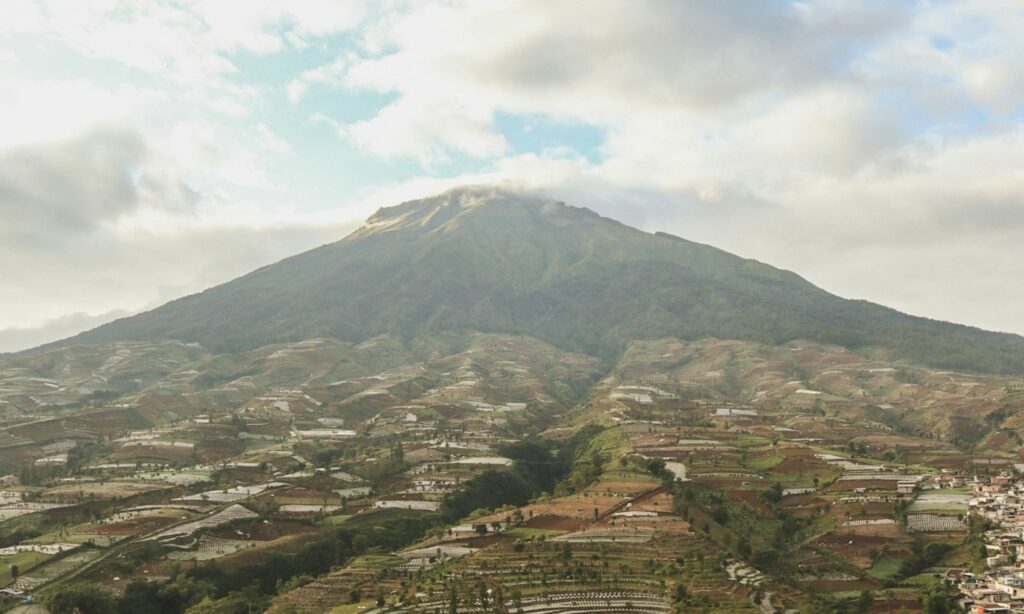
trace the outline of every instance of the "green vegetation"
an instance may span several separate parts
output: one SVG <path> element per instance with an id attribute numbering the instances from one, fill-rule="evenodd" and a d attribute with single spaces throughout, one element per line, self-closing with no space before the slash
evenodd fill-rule
<path id="1" fill-rule="evenodd" d="M 872 577 L 884 581 L 893 579 L 899 575 L 904 563 L 904 559 L 888 556 L 884 556 L 877 559 L 867 573 Z"/>
<path id="2" fill-rule="evenodd" d="M 89 583 L 81 583 L 66 587 L 48 598 L 45 604 L 51 614 L 110 614 L 117 611 L 115 597 L 110 591 L 100 585 Z"/>
<path id="3" fill-rule="evenodd" d="M 383 510 L 364 513 L 341 525 L 323 530 L 319 539 L 291 555 L 271 552 L 261 555 L 259 562 L 247 564 L 236 568 L 227 568 L 212 562 L 182 571 L 167 582 L 133 581 L 116 601 L 107 590 L 88 584 L 75 584 L 60 588 L 51 595 L 48 603 L 55 614 L 71 613 L 76 607 L 84 614 L 107 614 L 111 612 L 167 614 L 249 611 L 262 611 L 272 596 L 297 584 L 296 578 L 311 578 L 327 572 L 335 565 L 345 565 L 370 552 L 398 550 L 422 537 L 440 521 L 438 515 L 427 513 L 411 514 L 404 510 Z M 380 561 L 380 557 L 365 560 Z M 103 607 L 99 610 L 88 608 Z"/>
<path id="4" fill-rule="evenodd" d="M 404 562 L 404 559 L 390 554 L 364 554 L 350 561 L 349 564 L 356 567 L 383 568 L 391 567 Z M 278 592 L 287 592 L 280 589 Z"/>
<path id="5" fill-rule="evenodd" d="M 823 594 L 816 595 L 813 601 L 813 612 L 827 612 L 831 614 L 868 614 L 874 601 L 874 595 L 867 591 L 850 594 L 843 593 Z"/>
<path id="6" fill-rule="evenodd" d="M 967 467 L 984 475 L 1006 470 L 1020 446 L 1017 380 L 930 371 L 896 359 L 880 342 L 915 360 L 967 362 L 985 335 L 827 296 L 794 276 L 667 236 L 649 236 L 577 210 L 531 203 L 518 207 L 432 208 L 411 205 L 381 216 L 410 215 L 416 223 L 386 233 L 369 231 L 96 333 L 184 336 L 224 350 L 295 337 L 302 342 L 222 355 L 168 341 L 71 347 L 12 359 L 5 401 L 27 421 L 9 423 L 5 462 L 22 482 L 7 499 L 74 506 L 12 509 L 0 528 L 0 546 L 26 542 L 92 544 L 54 557 L 23 552 L 0 559 L 0 580 L 9 583 L 20 573 L 58 611 L 193 614 L 314 611 L 423 611 L 423 603 L 491 612 L 513 591 L 532 600 L 568 592 L 630 590 L 663 599 L 678 611 L 755 612 L 768 592 L 776 610 L 863 613 L 907 606 L 920 595 L 928 612 L 948 612 L 947 588 L 933 578 L 937 567 L 985 568 L 984 523 L 973 519 L 966 539 L 906 531 L 911 512 L 964 513 L 964 504 L 929 488 L 947 482 L 938 469 Z M 821 454 L 923 474 L 922 497 L 895 496 L 899 482 L 849 470 Z M 112 408 L 84 413 L 58 406 L 102 367 Z M 710 334 L 772 342 L 808 335 L 860 348 L 860 354 L 808 339 L 775 347 L 733 338 L 686 340 Z M 257 514 L 215 527 L 206 517 L 238 504 Z M 64 463 L 35 461 L 64 439 L 79 441 Z M 1009 368 L 1000 336 L 977 367 Z M 219 490 L 270 483 L 273 488 L 231 495 Z M 176 504 L 198 499 L 213 503 L 190 511 Z M 385 332 L 358 345 L 313 334 L 357 340 Z M 133 495 L 132 482 L 159 489 Z M 569 353 L 537 337 L 590 353 Z M 130 432 L 143 419 L 153 433 Z"/>
<path id="7" fill-rule="evenodd" d="M 7 586 L 20 574 L 30 570 L 42 562 L 51 558 L 50 555 L 36 552 L 27 551 L 23 552 L 19 552 L 11 556 L 0 559 L 0 586 Z"/>
<path id="8" fill-rule="evenodd" d="M 506 470 L 488 470 L 465 483 L 459 490 L 447 495 L 443 501 L 442 515 L 449 522 L 455 522 L 480 509 L 495 509 L 508 505 L 521 506 L 540 493 L 557 490 L 573 492 L 594 482 L 601 475 L 602 469 L 610 459 L 608 454 L 627 440 L 620 430 L 613 428 L 604 429 L 596 425 L 589 425 L 578 430 L 568 438 L 556 441 L 524 441 L 502 449 L 502 454 L 514 461 L 513 468 Z"/>
<path id="9" fill-rule="evenodd" d="M 810 525 L 808 520 L 795 516 L 784 510 L 774 506 L 782 496 L 777 485 L 762 492 L 761 499 L 773 507 L 772 514 L 766 514 L 746 504 L 730 500 L 721 492 L 704 485 L 691 482 L 673 485 L 674 505 L 677 513 L 694 524 L 695 529 L 732 551 L 738 557 L 749 561 L 759 568 L 781 573 L 786 566 L 786 553 L 803 539 L 805 531 Z"/>
<path id="10" fill-rule="evenodd" d="M 466 482 L 461 489 L 446 496 L 443 502 L 442 513 L 446 521 L 453 522 L 468 516 L 476 509 L 494 509 L 507 505 L 523 505 L 539 491 L 538 486 L 525 479 L 521 473 L 515 470 L 489 470 Z"/>
<path id="11" fill-rule="evenodd" d="M 755 471 L 766 471 L 771 469 L 783 462 L 784 457 L 777 455 L 772 455 L 770 456 L 757 456 L 748 458 L 744 463 L 744 466 Z"/>
<path id="12" fill-rule="evenodd" d="M 920 598 L 925 614 L 951 614 L 959 609 L 950 596 L 948 589 L 942 584 L 933 580 L 929 585 L 923 588 L 920 593 Z"/>
<path id="13" fill-rule="evenodd" d="M 467 189 L 379 211 L 370 222 L 395 222 L 398 226 L 386 232 L 361 230 L 339 242 L 295 256 L 199 294 L 176 300 L 155 310 L 108 324 L 73 338 L 74 344 L 129 339 L 176 339 L 199 342 L 217 352 L 240 351 L 273 343 L 322 336 L 359 341 L 386 333 L 409 341 L 455 330 L 529 334 L 567 348 L 607 358 L 619 355 L 632 340 L 664 337 L 741 339 L 776 344 L 798 339 L 814 339 L 853 348 L 879 346 L 892 349 L 896 356 L 936 367 L 1007 373 L 1024 373 L 1024 338 L 910 316 L 863 301 L 845 300 L 821 290 L 795 274 L 666 234 L 648 234 L 600 217 L 591 212 L 517 194 Z"/>
<path id="14" fill-rule="evenodd" d="M 116 597 L 91 584 L 74 584 L 56 588 L 49 601 L 62 612 L 79 611 L 190 614 L 231 613 L 263 610 L 274 595 L 299 586 L 339 565 L 385 568 L 401 561 L 390 553 L 418 540 L 443 523 L 456 521 L 481 508 L 495 509 L 510 504 L 520 505 L 539 493 L 556 489 L 562 479 L 577 480 L 609 462 L 604 454 L 617 449 L 623 438 L 616 430 L 591 426 L 579 430 L 569 437 L 555 441 L 523 441 L 501 451 L 516 462 L 510 469 L 484 471 L 446 498 L 442 514 L 410 510 L 390 509 L 367 511 L 323 526 L 318 539 L 291 554 L 264 552 L 256 562 L 229 567 L 210 562 L 186 569 L 178 568 L 168 582 L 133 581 L 121 597 Z M 548 533 L 538 530 L 535 536 Z"/>
<path id="15" fill-rule="evenodd" d="M 897 577 L 906 578 L 918 574 L 937 563 L 947 554 L 954 549 L 955 545 L 938 542 L 930 542 L 926 543 L 919 539 L 915 539 L 911 544 L 911 556 L 903 561 Z"/>

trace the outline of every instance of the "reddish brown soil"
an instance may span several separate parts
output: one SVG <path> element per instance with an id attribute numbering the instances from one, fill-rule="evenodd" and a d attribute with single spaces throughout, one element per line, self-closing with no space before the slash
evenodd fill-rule
<path id="1" fill-rule="evenodd" d="M 731 490 L 726 492 L 727 497 L 733 501 L 744 503 L 753 508 L 767 517 L 775 517 L 774 513 L 763 501 L 759 496 L 758 491 L 744 490 Z"/>
<path id="2" fill-rule="evenodd" d="M 499 535 L 485 535 L 487 536 L 476 537 L 465 540 L 465 544 L 469 547 L 476 548 L 485 548 L 500 542 L 512 540 L 507 536 Z"/>
<path id="3" fill-rule="evenodd" d="M 566 518 L 544 515 L 546 516 L 536 516 L 524 522 L 523 527 L 548 530 L 577 531 L 583 527 L 587 521 L 579 518 Z"/>
<path id="4" fill-rule="evenodd" d="M 789 457 L 771 470 L 774 472 L 784 474 L 792 474 L 819 473 L 827 467 L 824 463 L 817 461 L 796 457 L 798 458 Z"/>
<path id="5" fill-rule="evenodd" d="M 890 614 L 894 612 L 899 612 L 914 613 L 923 611 L 921 603 L 918 599 L 897 599 L 887 600 L 882 596 L 876 596 L 876 600 L 870 611 L 871 614 Z"/>
<path id="6" fill-rule="evenodd" d="M 882 552 L 888 545 L 888 555 L 899 556 L 909 554 L 907 550 L 894 541 L 892 537 L 858 534 L 849 534 L 844 529 L 838 533 L 826 535 L 816 540 L 815 544 L 824 547 L 840 558 L 863 569 L 870 567 L 872 563 L 871 552 Z"/>
<path id="7" fill-rule="evenodd" d="M 172 523 L 178 521 L 175 518 L 151 517 L 147 518 L 130 519 L 122 522 L 111 524 L 97 525 L 90 528 L 89 533 L 101 535 L 142 535 L 159 529 Z"/>

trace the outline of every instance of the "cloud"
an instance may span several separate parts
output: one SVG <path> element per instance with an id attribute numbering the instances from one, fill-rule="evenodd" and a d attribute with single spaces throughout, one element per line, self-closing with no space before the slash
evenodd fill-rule
<path id="1" fill-rule="evenodd" d="M 5 5 L 5 18 L 0 27 L 0 33 L 20 37 L 30 36 L 60 49 L 69 49 L 82 58 L 112 62 L 144 75 L 155 76 L 203 102 L 211 109 L 233 116 L 246 114 L 256 95 L 253 89 L 232 81 L 231 77 L 239 72 L 236 57 L 240 52 L 264 55 L 307 46 L 326 37 L 350 30 L 360 24 L 368 11 L 364 0 L 295 0 L 285 3 L 268 0 L 246 0 L 244 8 L 233 0 L 189 0 L 185 2 L 90 0 L 79 0 L 70 4 L 53 0 L 13 0 Z"/>
<path id="2" fill-rule="evenodd" d="M 51 234 L 61 230 L 78 231 L 90 229 L 142 207 L 150 207 L 188 210 L 196 204 L 196 196 L 184 183 L 149 172 L 146 147 L 138 133 L 122 128 L 105 126 L 96 128 L 84 135 L 65 141 L 21 146 L 0 153 L 0 213 L 5 221 L 0 230 L 0 235 L 8 238 L 27 237 L 37 239 L 40 232 Z"/>
<path id="3" fill-rule="evenodd" d="M 329 84 L 336 86 L 344 85 L 344 78 L 350 63 L 354 58 L 354 54 L 348 54 L 329 63 L 303 72 L 289 83 L 287 87 L 287 94 L 289 99 L 293 104 L 301 101 L 312 87 L 320 85 Z"/>
<path id="4" fill-rule="evenodd" d="M 1022 285 L 1005 282 L 1024 275 L 1019 246 L 1024 240 L 1024 66 L 1024 7 L 990 0 L 899 2 L 849 0 L 749 3 L 710 0 L 609 2 L 519 0 L 367 3 L 314 0 L 292 2 L 211 0 L 65 3 L 13 0 L 0 24 L 0 78 L 11 85 L 0 97 L 0 240 L 5 250 L 0 282 L 0 326 L 27 328 L 70 314 L 143 309 L 338 237 L 377 208 L 465 183 L 505 183 L 535 189 L 649 230 L 663 230 L 791 269 L 842 295 L 870 299 L 921 314 L 1024 332 Z"/>
<path id="5" fill-rule="evenodd" d="M 341 126 L 340 133 L 368 153 L 386 158 L 411 157 L 431 168 L 431 161 L 450 153 L 480 157 L 482 165 L 452 182 L 507 181 L 546 189 L 554 195 L 652 230 L 662 229 L 800 271 L 826 287 L 925 314 L 1024 332 L 1024 319 L 999 309 L 971 307 L 968 298 L 950 296 L 949 288 L 968 285 L 994 298 L 993 304 L 1020 304 L 1020 292 L 997 281 L 1024 275 L 1013 245 L 1024 240 L 1020 162 L 1024 76 L 1019 61 L 1024 10 L 1013 4 L 976 0 L 935 3 L 858 2 L 837 0 L 752 5 L 706 1 L 631 3 L 538 2 L 509 0 L 487 3 L 419 3 L 381 19 L 363 52 L 327 66 L 302 87 L 357 88 L 398 96 L 371 118 Z M 595 126 L 605 135 L 596 160 L 555 151 L 515 151 L 495 119 L 499 113 L 514 117 L 535 116 Z M 978 274 L 989 267 L 1011 277 Z"/>
<path id="6" fill-rule="evenodd" d="M 363 150 L 386 158 L 415 155 L 427 166 L 446 158 L 449 150 L 478 157 L 496 156 L 507 150 L 507 144 L 503 136 L 492 129 L 492 113 L 486 109 L 474 108 L 454 100 L 440 100 L 430 104 L 402 99 L 383 108 L 372 118 L 342 128 L 342 133 Z"/>
<path id="7" fill-rule="evenodd" d="M 269 178 L 267 167 L 272 158 L 287 154 L 290 146 L 263 124 L 237 135 L 221 125 L 199 120 L 180 120 L 161 125 L 124 119 L 84 126 L 77 134 L 52 140 L 17 143 L 0 150 L 0 240 L 4 255 L 0 278 L 0 341 L 6 349 L 97 322 L 92 315 L 145 309 L 248 272 L 254 268 L 343 236 L 353 225 L 345 211 L 322 213 L 295 211 L 284 190 Z"/>
<path id="8" fill-rule="evenodd" d="M 153 103 L 156 97 L 153 92 L 128 84 L 102 86 L 80 78 L 47 80 L 32 76 L 27 77 L 16 73 L 4 76 L 17 87 L 10 87 L 0 98 L 0 148 L 18 146 L 31 143 L 49 142 L 76 137 L 89 129 L 102 124 L 109 125 L 137 120 L 137 110 Z"/>
<path id="9" fill-rule="evenodd" d="M 310 215 L 285 218 L 279 221 L 254 219 L 242 216 L 232 222 L 199 216 L 165 216 L 154 224 L 132 222 L 100 227 L 89 233 L 53 233 L 48 242 L 21 244 L 5 248 L 3 280 L 0 290 L 0 320 L 7 328 L 44 330 L 7 334 L 6 339 L 22 339 L 51 330 L 50 320 L 57 320 L 74 311 L 91 314 L 107 314 L 111 305 L 134 313 L 228 280 L 291 255 L 343 237 L 358 224 L 346 218 Z M 71 318 L 61 330 L 68 330 L 82 319 Z M 7 350 L 18 349 L 8 344 Z"/>
<path id="10" fill-rule="evenodd" d="M 220 46 L 230 49 L 244 49 L 260 53 L 271 53 L 280 51 L 287 45 L 302 47 L 310 44 L 310 39 L 349 30 L 358 25 L 365 15 L 366 9 L 365 3 L 360 0 L 295 0 L 285 3 L 268 0 L 247 0 L 245 7 L 241 11 L 237 0 L 203 0 L 189 3 L 190 12 L 200 18 L 207 27 L 209 37 L 218 41 Z"/>
<path id="11" fill-rule="evenodd" d="M 94 315 L 79 313 L 68 314 L 33 327 L 0 329 L 0 353 L 7 352 L 14 352 L 30 348 L 69 337 L 82 331 L 91 329 L 118 318 L 132 315 L 128 312 L 116 310 L 110 312 Z"/>
<path id="12" fill-rule="evenodd" d="M 378 33 L 387 51 L 321 67 L 294 84 L 296 96 L 315 80 L 343 81 L 348 86 L 400 94 L 399 100 L 381 110 L 376 118 L 357 124 L 364 137 L 356 142 L 380 155 L 415 154 L 415 146 L 435 150 L 440 146 L 483 157 L 493 155 L 497 148 L 471 145 L 485 140 L 483 133 L 495 111 L 522 114 L 536 113 L 614 127 L 626 118 L 646 114 L 729 119 L 730 114 L 761 112 L 772 96 L 788 97 L 850 74 L 849 58 L 858 48 L 884 39 L 909 19 L 907 12 L 888 3 L 776 3 L 740 5 L 709 1 L 632 3 L 611 1 L 595 11 L 592 2 L 570 1 L 554 3 L 535 1 L 439 4 L 425 3 L 389 19 Z M 383 152 L 377 144 L 393 136 L 392 125 L 429 123 L 431 116 L 440 123 L 430 138 L 414 139 Z M 467 139 L 464 125 L 451 125 L 452 109 L 468 109 L 474 123 L 473 139 Z"/>

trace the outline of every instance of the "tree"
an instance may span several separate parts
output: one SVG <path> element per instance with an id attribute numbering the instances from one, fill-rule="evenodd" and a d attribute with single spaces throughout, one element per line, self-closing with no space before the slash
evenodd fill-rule
<path id="1" fill-rule="evenodd" d="M 10 575 L 13 580 L 17 580 L 20 574 L 19 567 L 15 564 L 10 565 Z"/>
<path id="2" fill-rule="evenodd" d="M 449 605 L 449 614 L 458 614 L 458 608 L 459 602 L 458 595 L 454 587 L 453 587 L 450 594 Z"/>
<path id="3" fill-rule="evenodd" d="M 865 614 L 869 612 L 874 602 L 874 596 L 872 592 L 868 591 L 862 591 L 859 596 L 857 604 L 858 612 Z"/>
<path id="4" fill-rule="evenodd" d="M 687 589 L 685 585 L 681 583 L 677 583 L 675 586 L 673 596 L 673 602 L 678 604 L 683 602 L 688 598 L 688 593 Z"/>
<path id="5" fill-rule="evenodd" d="M 743 559 L 749 559 L 751 552 L 751 547 L 749 542 L 746 537 L 740 537 L 736 548 L 738 556 Z"/>
<path id="6" fill-rule="evenodd" d="M 204 598 L 202 601 L 186 610 L 186 614 L 245 614 L 256 611 L 263 611 L 267 604 L 266 599 L 260 597 L 254 589 L 247 589 L 240 592 L 233 592 L 219 599 Z"/>
<path id="7" fill-rule="evenodd" d="M 568 561 L 572 559 L 573 555 L 572 549 L 569 542 L 564 542 L 562 548 L 560 555 L 560 558 L 565 561 Z"/>
<path id="8" fill-rule="evenodd" d="M 762 499 L 771 504 L 776 504 L 783 498 L 783 487 L 779 482 L 775 482 L 770 488 L 764 491 L 760 495 Z"/>
<path id="9" fill-rule="evenodd" d="M 135 580 L 128 585 L 118 602 L 118 612 L 122 614 L 158 614 L 183 612 L 189 605 L 198 602 L 212 590 L 212 586 L 182 577 L 180 570 L 171 574 L 176 580 L 165 585 L 144 580 Z"/>
<path id="10" fill-rule="evenodd" d="M 116 612 L 116 602 L 112 593 L 102 586 L 94 583 L 78 583 L 64 588 L 54 593 L 47 599 L 46 604 L 51 614 L 70 614 L 74 613 L 85 614 L 111 614 Z"/>
<path id="11" fill-rule="evenodd" d="M 925 614 L 951 614 L 954 610 L 954 604 L 948 592 L 945 587 L 939 584 L 935 584 L 922 592 L 921 599 Z"/>

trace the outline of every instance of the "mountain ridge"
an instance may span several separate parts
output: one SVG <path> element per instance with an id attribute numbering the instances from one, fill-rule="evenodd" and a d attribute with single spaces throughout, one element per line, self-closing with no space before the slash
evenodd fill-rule
<path id="1" fill-rule="evenodd" d="M 175 339 L 199 342 L 213 351 L 233 351 L 323 335 L 356 342 L 384 333 L 407 339 L 455 329 L 533 335 L 568 349 L 608 358 L 619 353 L 631 340 L 667 336 L 733 338 L 776 344 L 797 339 L 813 339 L 853 348 L 886 347 L 897 357 L 933 367 L 1004 373 L 1024 373 L 1024 337 L 912 316 L 869 302 L 843 299 L 817 287 L 795 273 L 662 232 L 649 233 L 603 217 L 590 210 L 502 188 L 472 186 L 379 209 L 365 224 L 344 238 L 263 267 L 234 280 L 44 347 L 129 339 Z"/>

